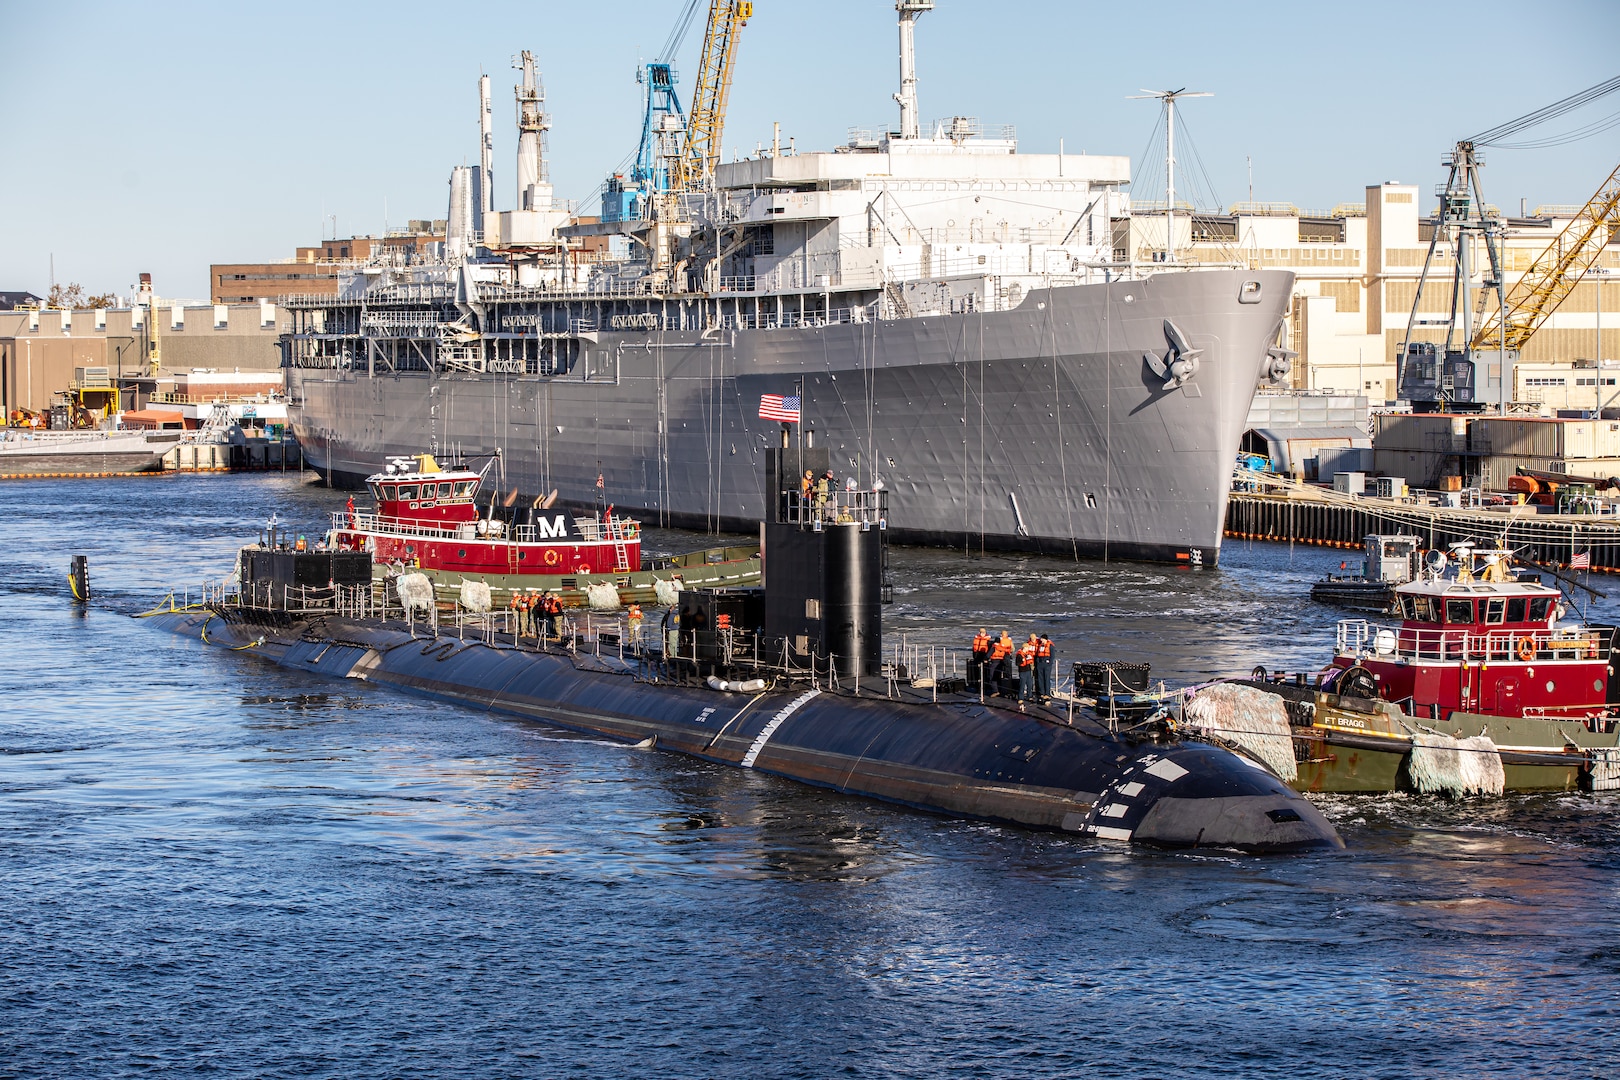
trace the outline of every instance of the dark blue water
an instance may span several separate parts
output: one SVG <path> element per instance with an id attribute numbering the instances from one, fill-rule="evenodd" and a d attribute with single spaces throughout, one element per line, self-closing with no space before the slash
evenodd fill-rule
<path id="1" fill-rule="evenodd" d="M 1398 797 L 1325 800 L 1350 847 L 1343 854 L 1282 858 L 1166 854 L 937 818 L 346 683 L 311 680 L 155 631 L 128 617 L 174 583 L 218 577 L 272 509 L 312 530 L 341 497 L 274 476 L 20 483 L 0 488 L 0 1076 L 931 1077 L 935 1076 L 1574 1077 L 1613 1075 L 1620 966 L 1620 798 L 1577 794 L 1461 803 Z M 959 643 L 979 625 L 1053 630 L 1064 656 L 1143 656 L 1172 681 L 1320 661 L 1331 644 L 1332 613 L 1304 600 L 1309 581 L 1344 554 L 1260 544 L 1229 547 L 1218 572 L 900 551 L 888 631 Z M 65 568 L 75 552 L 89 553 L 97 601 L 82 615 L 66 601 Z M 669 547 L 703 540 L 654 535 Z"/>

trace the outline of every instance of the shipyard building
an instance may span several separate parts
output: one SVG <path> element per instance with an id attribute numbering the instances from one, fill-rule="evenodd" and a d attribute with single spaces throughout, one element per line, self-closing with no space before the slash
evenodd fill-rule
<path id="1" fill-rule="evenodd" d="M 1366 187 L 1365 201 L 1342 203 L 1331 209 L 1301 209 L 1289 203 L 1237 202 L 1223 214 L 1200 214 L 1185 206 L 1175 218 L 1175 262 L 1190 264 L 1229 264 L 1290 270 L 1297 276 L 1288 321 L 1291 346 L 1299 355 L 1291 381 L 1298 389 L 1364 393 L 1374 407 L 1397 400 L 1396 365 L 1435 224 L 1435 212 L 1423 210 L 1424 188 L 1392 181 Z M 1613 386 L 1620 369 L 1597 370 L 1599 324 L 1604 338 L 1602 356 L 1613 358 L 1620 343 L 1620 246 L 1613 235 L 1594 268 L 1568 295 L 1523 350 L 1510 378 L 1511 400 L 1557 408 L 1588 408 L 1599 385 Z M 1509 289 L 1581 210 L 1577 205 L 1520 206 L 1518 214 L 1504 217 L 1503 262 Z M 1162 206 L 1136 201 L 1130 218 L 1115 220 L 1115 259 L 1150 263 L 1164 260 L 1166 221 Z M 1453 307 L 1449 282 L 1433 280 L 1451 275 L 1453 263 L 1443 250 L 1437 251 L 1418 316 L 1442 317 Z M 1445 329 L 1416 326 L 1413 341 L 1444 341 Z M 1487 357 L 1481 385 L 1496 388 L 1500 373 L 1494 357 Z M 1496 207 L 1486 207 L 1487 216 L 1501 216 Z"/>

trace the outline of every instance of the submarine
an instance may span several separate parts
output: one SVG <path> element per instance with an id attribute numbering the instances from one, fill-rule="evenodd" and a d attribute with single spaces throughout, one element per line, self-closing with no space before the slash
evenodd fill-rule
<path id="1" fill-rule="evenodd" d="M 375 588 L 366 551 L 292 551 L 274 530 L 240 552 L 237 590 L 211 594 L 206 603 L 158 609 L 138 616 L 161 628 L 317 676 L 346 679 L 774 775 L 853 795 L 941 814 L 1161 848 L 1218 848 L 1263 853 L 1343 848 L 1343 841 L 1319 810 L 1253 757 L 1179 732 L 1162 709 L 1060 700 L 1041 705 L 998 698 L 956 676 L 919 678 L 882 653 L 881 607 L 887 591 L 887 499 L 884 491 L 830 491 L 824 502 L 800 496 L 795 478 L 816 465 L 814 449 L 782 447 L 767 454 L 767 520 L 761 524 L 762 589 L 685 589 L 665 626 L 641 629 L 590 614 L 568 621 L 555 636 L 527 632 L 511 613 L 412 606 L 406 589 Z"/>

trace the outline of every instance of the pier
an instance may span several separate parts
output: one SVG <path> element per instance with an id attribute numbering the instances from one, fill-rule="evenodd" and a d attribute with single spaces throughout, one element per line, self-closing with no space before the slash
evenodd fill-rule
<path id="1" fill-rule="evenodd" d="M 1568 568 L 1574 556 L 1587 553 L 1592 571 L 1620 574 L 1620 517 L 1539 513 L 1536 505 L 1465 508 L 1432 505 L 1420 495 L 1401 499 L 1346 495 L 1279 481 L 1258 492 L 1232 492 L 1228 505 L 1224 533 L 1226 538 L 1297 543 L 1360 550 L 1366 535 L 1377 533 L 1417 535 L 1429 549 L 1468 540 L 1497 543 L 1537 562 Z"/>

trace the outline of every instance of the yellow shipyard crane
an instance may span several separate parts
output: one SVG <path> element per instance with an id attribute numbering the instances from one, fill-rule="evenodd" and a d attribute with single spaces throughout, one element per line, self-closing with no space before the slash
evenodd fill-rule
<path id="1" fill-rule="evenodd" d="M 699 190 L 709 182 L 720 159 L 724 123 L 740 29 L 753 14 L 753 0 L 711 0 L 694 96 L 687 120 L 684 151 L 676 164 L 672 187 L 679 192 Z"/>
<path id="2" fill-rule="evenodd" d="M 1517 353 L 1598 261 L 1612 234 L 1620 230 L 1620 165 L 1616 168 L 1596 192 L 1508 291 L 1501 308 L 1487 312 L 1471 342 L 1472 349 L 1482 352 L 1499 346 Z"/>

